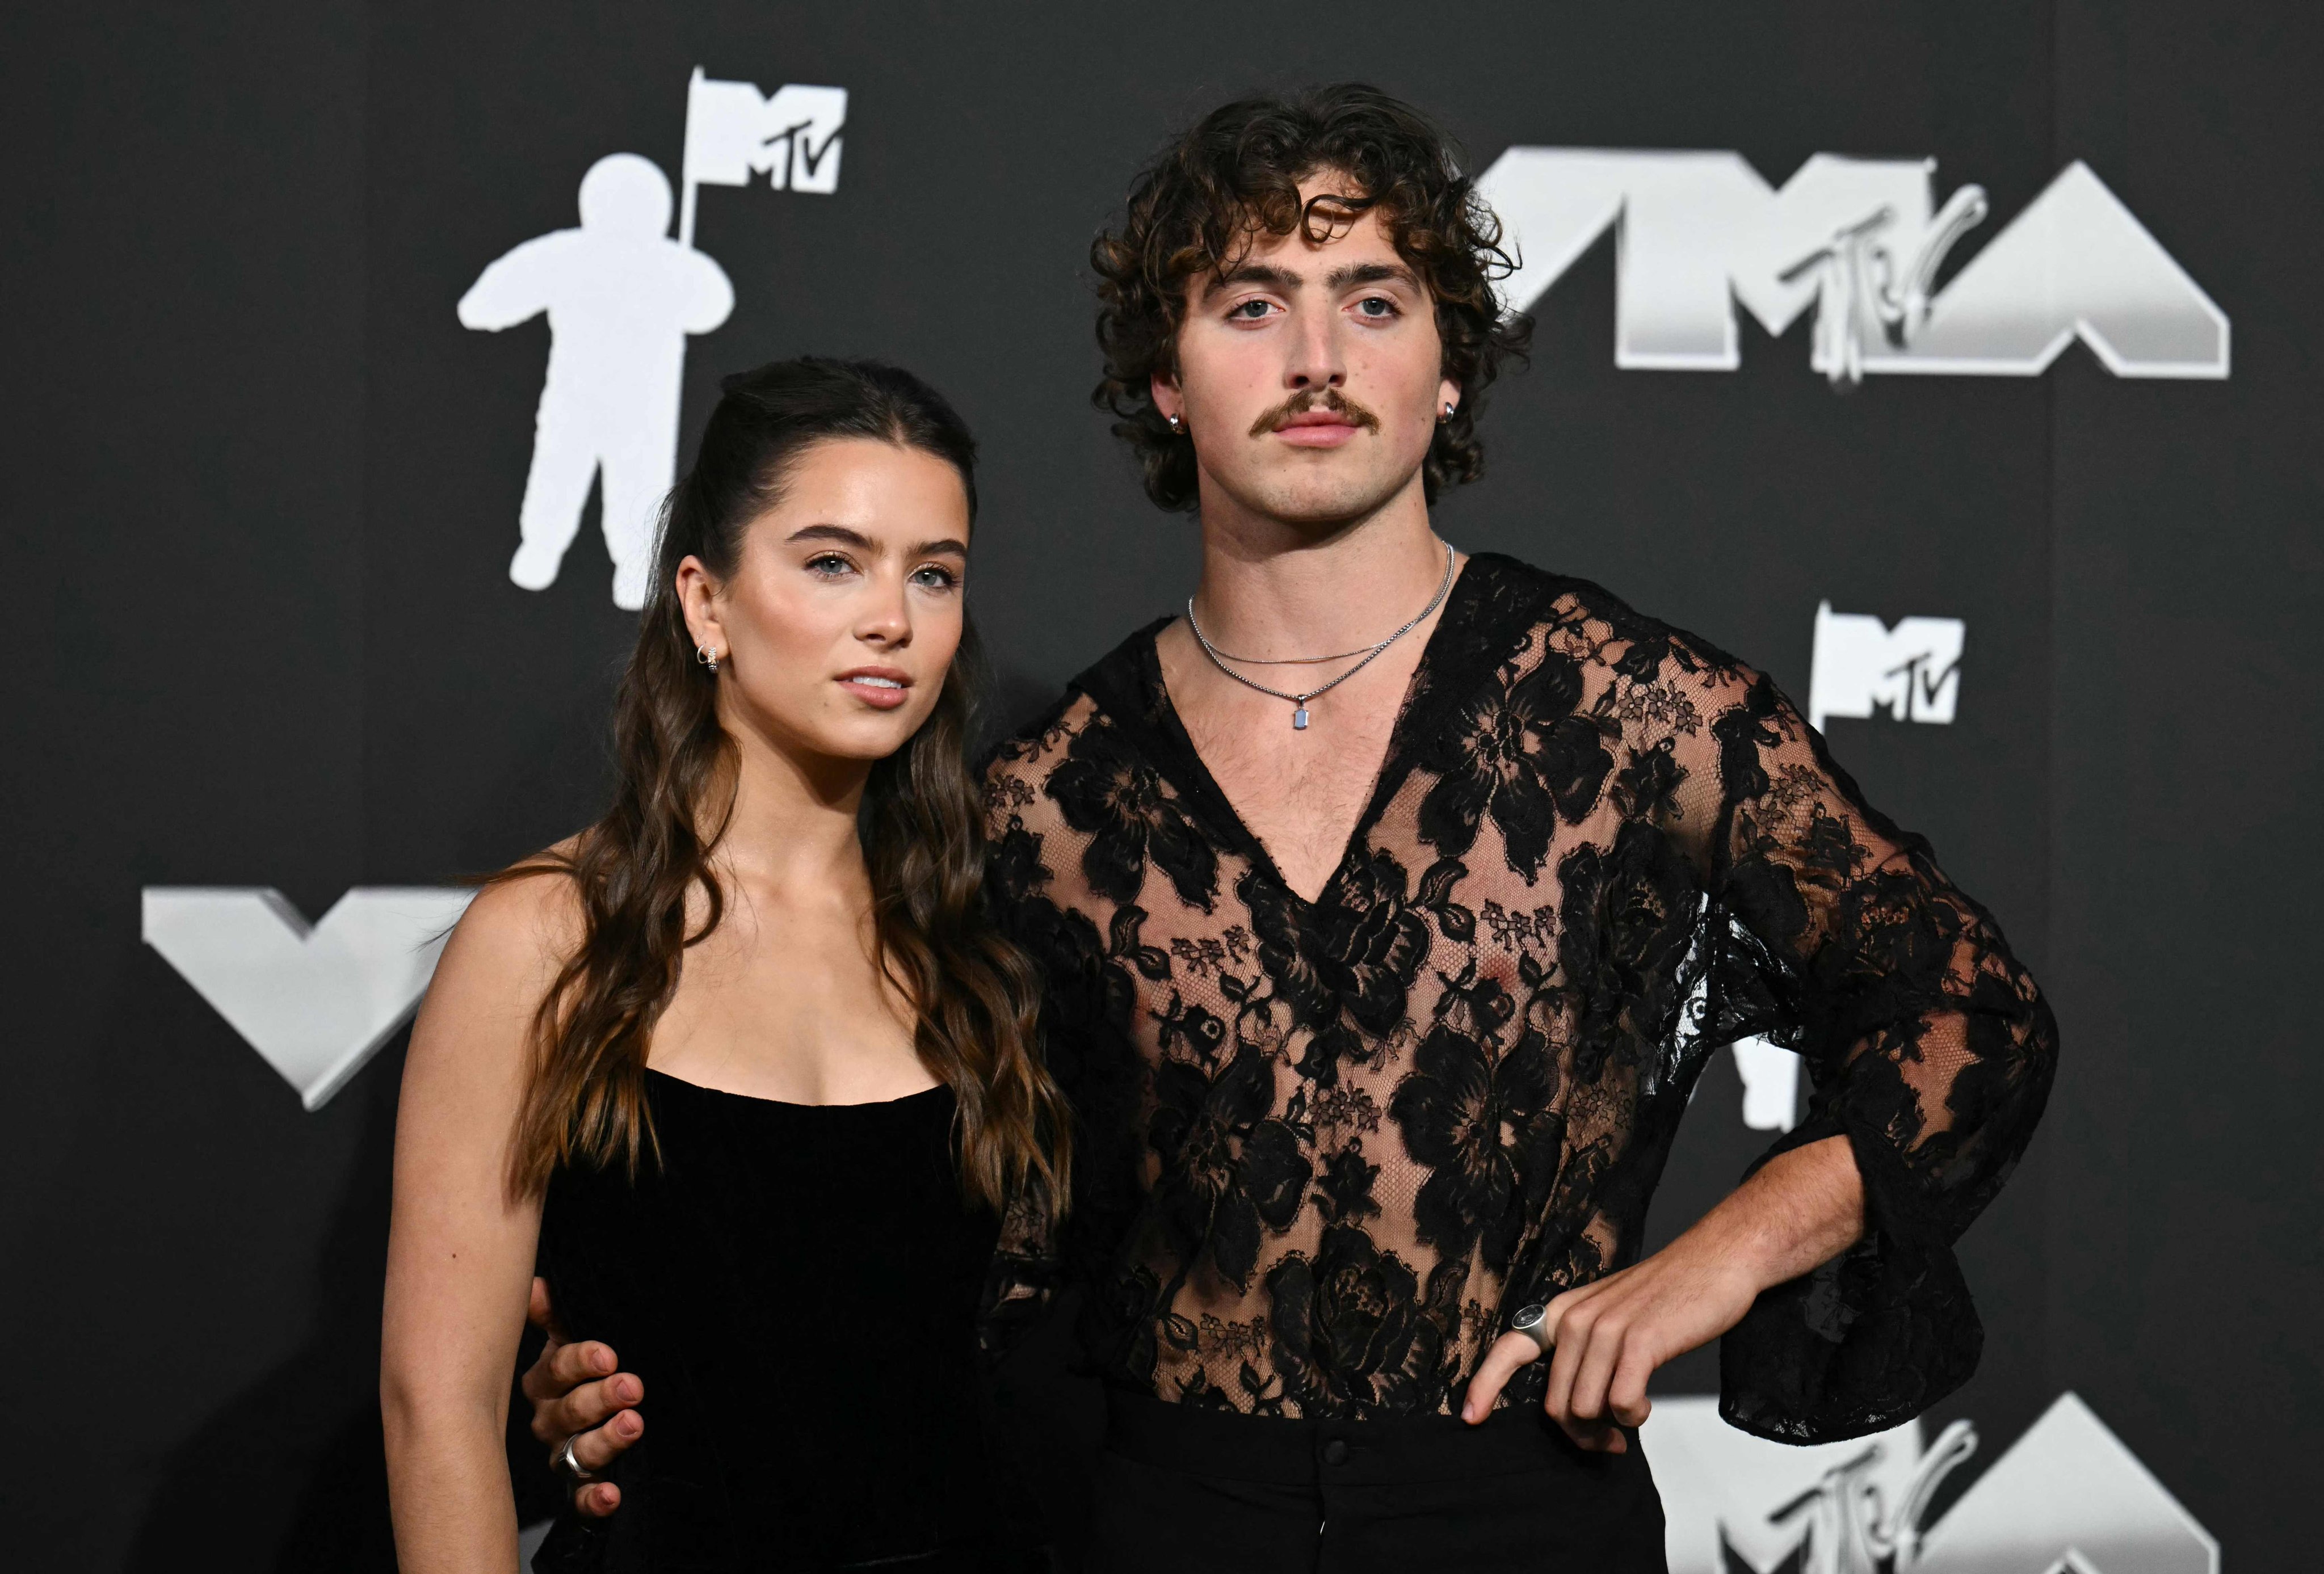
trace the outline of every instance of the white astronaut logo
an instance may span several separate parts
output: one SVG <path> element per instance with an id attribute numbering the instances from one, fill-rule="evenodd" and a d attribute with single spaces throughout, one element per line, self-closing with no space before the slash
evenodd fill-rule
<path id="1" fill-rule="evenodd" d="M 534 592 L 553 584 L 577 531 L 593 481 L 599 484 L 603 532 L 613 565 L 613 600 L 633 611 L 645 602 L 656 508 L 674 480 L 686 339 L 721 327 L 734 306 L 733 288 L 719 263 L 693 246 L 697 189 L 702 184 L 745 185 L 753 172 L 767 173 L 771 189 L 825 194 L 836 190 L 846 97 L 844 88 L 788 85 L 767 99 L 751 83 L 707 80 L 697 68 L 689 87 L 679 232 L 670 239 L 673 192 L 662 169 L 638 153 L 614 152 L 593 164 L 579 186 L 579 226 L 527 240 L 489 265 L 458 302 L 458 319 L 468 328 L 495 332 L 547 313 L 551 339 L 510 580 Z"/>
<path id="2" fill-rule="evenodd" d="M 1844 387 L 1869 373 L 2038 375 L 2078 336 L 2118 377 L 2223 379 L 2228 374 L 2229 319 L 2086 163 L 2073 161 L 1939 292 L 1933 281 L 1949 253 L 1988 212 L 1983 189 L 1963 185 L 1940 207 L 1932 200 L 1933 161 L 1862 160 L 1817 153 L 1776 189 L 1735 152 L 1510 147 L 1480 177 L 1480 189 L 1501 218 L 1521 263 L 1505 289 L 1510 308 L 1527 309 L 1610 227 L 1618 233 L 1616 364 L 1626 369 L 1733 371 L 1738 364 L 1738 301 L 1774 336 L 1814 308 L 1811 364 Z"/>

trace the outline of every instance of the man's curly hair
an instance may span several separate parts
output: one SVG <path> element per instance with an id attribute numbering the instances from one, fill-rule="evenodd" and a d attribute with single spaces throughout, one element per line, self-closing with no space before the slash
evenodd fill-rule
<path id="1" fill-rule="evenodd" d="M 1197 499 L 1196 464 L 1191 437 L 1173 432 L 1153 402 L 1151 379 L 1176 376 L 1176 337 L 1186 310 L 1187 282 L 1202 272 L 1222 277 L 1261 235 L 1286 235 L 1297 229 L 1320 244 L 1368 211 L 1377 211 L 1396 250 L 1431 293 L 1443 346 L 1443 374 L 1463 390 L 1455 415 L 1439 424 L 1423 468 L 1426 498 L 1481 474 L 1482 449 L 1474 429 L 1483 393 L 1508 358 L 1524 359 L 1532 327 L 1526 317 L 1502 314 L 1494 284 L 1513 270 L 1498 220 L 1460 169 L 1450 137 L 1416 109 L 1370 86 L 1342 83 L 1284 97 L 1250 97 L 1217 108 L 1169 146 L 1136 179 L 1120 231 L 1101 233 L 1091 249 L 1100 299 L 1096 331 L 1106 365 L 1092 400 L 1118 418 L 1112 429 L 1137 452 L 1148 495 L 1164 510 L 1191 510 Z M 1350 192 L 1300 201 L 1300 179 L 1325 169 L 1347 175 Z"/>

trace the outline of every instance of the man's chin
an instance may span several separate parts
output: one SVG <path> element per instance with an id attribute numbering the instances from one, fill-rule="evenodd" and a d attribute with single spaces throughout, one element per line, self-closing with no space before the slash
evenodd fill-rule
<path id="1" fill-rule="evenodd" d="M 1293 478 L 1275 477 L 1248 489 L 1224 488 L 1246 511 L 1305 533 L 1325 534 L 1376 514 L 1413 483 L 1410 476 L 1392 478 L 1309 475 Z"/>

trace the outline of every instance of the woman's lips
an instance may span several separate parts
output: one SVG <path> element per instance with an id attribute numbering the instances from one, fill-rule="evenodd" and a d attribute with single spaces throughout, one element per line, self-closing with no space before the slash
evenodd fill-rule
<path id="1" fill-rule="evenodd" d="M 842 675 L 838 680 L 842 687 L 862 702 L 879 709 L 886 710 L 897 708 L 908 701 L 910 686 L 909 680 L 899 674 L 888 672 L 858 671 Z"/>

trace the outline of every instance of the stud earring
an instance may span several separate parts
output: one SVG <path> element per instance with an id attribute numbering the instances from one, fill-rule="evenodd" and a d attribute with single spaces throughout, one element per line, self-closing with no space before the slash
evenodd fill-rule
<path id="1" fill-rule="evenodd" d="M 1456 405 L 1452 401 L 1447 401 L 1443 407 L 1443 414 L 1442 419 L 1448 420 L 1452 418 L 1456 411 Z"/>
<path id="2" fill-rule="evenodd" d="M 1183 419 L 1179 414 L 1173 413 L 1166 415 L 1166 419 L 1174 435 L 1183 435 Z"/>
<path id="3" fill-rule="evenodd" d="M 696 655 L 697 662 L 715 675 L 718 669 L 719 663 L 717 652 L 715 648 L 705 645 L 697 648 Z"/>

